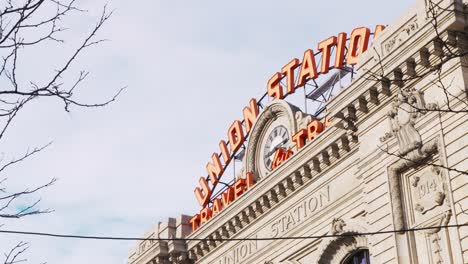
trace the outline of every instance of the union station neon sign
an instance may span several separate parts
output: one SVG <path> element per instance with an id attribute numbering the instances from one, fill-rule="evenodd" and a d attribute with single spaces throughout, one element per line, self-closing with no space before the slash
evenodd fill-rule
<path id="1" fill-rule="evenodd" d="M 328 73 L 332 69 L 342 69 L 347 65 L 351 66 L 356 64 L 359 56 L 367 50 L 370 42 L 371 30 L 365 26 L 353 29 L 348 40 L 347 34 L 343 32 L 319 42 L 316 54 L 312 49 L 308 49 L 304 52 L 302 62 L 296 57 L 286 64 L 268 80 L 266 94 L 274 99 L 282 99 L 289 95 L 294 93 L 296 89 L 304 86 L 308 81 L 317 79 L 320 75 Z M 224 139 L 219 142 L 220 153 L 216 152 L 212 153 L 212 160 L 206 166 L 208 176 L 199 178 L 199 187 L 195 188 L 194 193 L 198 202 L 202 207 L 201 211 L 190 219 L 193 232 L 252 187 L 255 183 L 253 172 L 246 172 L 245 178 L 238 179 L 217 198 L 212 199 L 213 191 L 218 184 L 225 170 L 241 147 L 252 128 L 259 114 L 257 100 L 253 97 L 247 106 L 243 108 L 243 122 L 235 120 L 227 131 L 228 144 Z M 326 117 L 323 122 L 314 119 L 308 124 L 307 128 L 301 129 L 293 135 L 291 139 L 294 143 L 297 150 L 301 149 L 307 142 L 311 141 L 331 123 Z M 271 169 L 276 169 L 286 160 L 293 155 L 292 151 L 278 148 L 275 153 Z M 374 39 L 384 30 L 385 26 L 377 25 L 373 35 Z M 320 64 L 317 65 L 315 56 L 321 54 Z M 332 48 L 335 48 L 334 62 L 331 62 Z M 286 88 L 281 85 L 282 79 L 286 79 Z M 211 200 L 212 206 L 208 206 Z"/>

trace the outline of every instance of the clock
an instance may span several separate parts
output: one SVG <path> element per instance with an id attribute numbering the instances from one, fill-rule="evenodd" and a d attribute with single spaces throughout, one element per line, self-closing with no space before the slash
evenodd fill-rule
<path id="1" fill-rule="evenodd" d="M 273 100 L 269 105 L 265 107 L 258 117 L 250 132 L 244 158 L 244 163 L 245 171 L 253 173 L 256 181 L 270 176 L 274 171 L 272 168 L 276 152 L 280 148 L 287 151 L 294 147 L 294 143 L 290 137 L 298 130 L 298 121 L 302 124 L 307 124 L 307 119 L 311 119 L 311 116 L 304 113 L 298 108 L 290 104 L 283 100 Z"/>
<path id="2" fill-rule="evenodd" d="M 289 140 L 289 134 L 287 129 L 282 125 L 278 125 L 271 130 L 266 139 L 263 149 L 263 161 L 265 166 L 267 170 L 271 171 L 271 169 L 276 150 L 279 148 L 286 148 L 287 143 Z"/>

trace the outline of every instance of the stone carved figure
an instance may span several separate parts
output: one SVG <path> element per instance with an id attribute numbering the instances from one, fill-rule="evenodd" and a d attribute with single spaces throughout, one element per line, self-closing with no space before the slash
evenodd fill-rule
<path id="1" fill-rule="evenodd" d="M 392 103 L 392 108 L 388 114 L 391 130 L 391 134 L 397 137 L 399 145 L 399 151 L 402 156 L 413 150 L 421 147 L 422 143 L 421 137 L 415 126 L 415 122 L 421 115 L 425 113 L 426 105 L 423 97 L 423 93 L 414 89 L 402 89 L 400 93 L 395 97 Z"/>
<path id="2" fill-rule="evenodd" d="M 346 223 L 340 218 L 336 218 L 332 220 L 331 233 L 334 235 L 340 234 L 344 232 L 344 228 L 346 225 Z"/>

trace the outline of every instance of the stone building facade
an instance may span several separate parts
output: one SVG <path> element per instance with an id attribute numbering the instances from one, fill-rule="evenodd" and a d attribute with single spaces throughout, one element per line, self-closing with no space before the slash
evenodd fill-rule
<path id="1" fill-rule="evenodd" d="M 191 232 L 188 215 L 169 219 L 167 223 L 160 223 L 146 234 L 146 238 L 268 238 L 326 236 L 321 238 L 307 238 L 290 240 L 200 241 L 142 241 L 129 255 L 129 264 L 193 263 L 233 264 L 238 263 L 295 263 L 468 263 L 468 227 L 446 227 L 407 232 L 405 229 L 468 224 L 468 187 L 467 134 L 468 128 L 467 101 L 468 63 L 467 56 L 458 56 L 468 49 L 466 1 L 442 0 L 435 4 L 425 0 L 419 0 L 398 21 L 388 26 L 359 59 L 356 75 L 351 84 L 327 103 L 327 112 L 333 124 L 272 172 L 267 169 L 263 160 L 263 147 L 271 131 L 280 126 L 286 129 L 290 137 L 307 124 L 312 118 L 284 100 L 274 100 L 260 114 L 251 131 L 244 159 L 244 170 L 253 172 L 257 183 L 246 193 L 194 232 Z M 371 235 L 358 234 L 388 230 L 404 230 L 400 232 Z M 284 143 L 292 148 L 293 142 Z"/>

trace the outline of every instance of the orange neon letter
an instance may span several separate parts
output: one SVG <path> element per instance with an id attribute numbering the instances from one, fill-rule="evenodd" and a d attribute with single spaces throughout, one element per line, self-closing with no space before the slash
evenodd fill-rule
<path id="1" fill-rule="evenodd" d="M 202 191 L 199 187 L 196 187 L 194 191 L 196 198 L 200 205 L 204 207 L 205 206 L 208 204 L 210 196 L 211 196 L 211 191 L 208 185 L 208 183 L 204 177 L 201 177 L 199 180 L 200 186 L 202 187 Z"/>
<path id="2" fill-rule="evenodd" d="M 331 47 L 337 44 L 337 38 L 334 36 L 332 36 L 318 44 L 318 48 L 322 53 L 321 69 L 320 72 L 324 74 L 329 72 L 330 59 L 331 55 Z"/>
<path id="3" fill-rule="evenodd" d="M 308 135 L 308 139 L 309 141 L 315 139 L 316 135 L 322 132 L 323 130 L 323 125 L 320 121 L 316 120 L 312 120 L 307 126 Z"/>
<path id="4" fill-rule="evenodd" d="M 344 59 L 346 43 L 347 34 L 343 32 L 342 32 L 338 34 L 337 42 L 337 46 L 335 54 L 335 60 L 334 67 L 337 68 L 343 68 L 344 64 Z"/>
<path id="5" fill-rule="evenodd" d="M 231 155 L 229 153 L 226 142 L 223 140 L 221 140 L 219 144 L 219 145 L 224 162 L 226 166 L 230 163 L 231 159 Z"/>
<path id="6" fill-rule="evenodd" d="M 226 191 L 222 193 L 222 201 L 223 207 L 225 207 L 229 205 L 234 199 L 234 189 L 231 185 Z"/>
<path id="7" fill-rule="evenodd" d="M 318 76 L 315 59 L 314 55 L 313 50 L 309 49 L 304 52 L 304 54 L 301 67 L 299 73 L 297 86 L 299 87 L 305 85 L 305 84 L 309 77 L 309 79 L 314 79 Z"/>
<path id="8" fill-rule="evenodd" d="M 245 180 L 241 178 L 237 180 L 234 185 L 234 195 L 235 199 L 236 199 L 241 196 L 244 192 L 245 186 Z"/>
<path id="9" fill-rule="evenodd" d="M 206 169 L 210 178 L 211 183 L 213 187 L 217 185 L 218 182 L 224 171 L 223 167 L 220 160 L 219 156 L 217 153 L 213 153 L 212 156 L 212 161 L 213 163 L 208 162 L 206 166 Z"/>
<path id="10" fill-rule="evenodd" d="M 217 214 L 222 210 L 222 206 L 221 201 L 218 197 L 217 199 L 214 199 L 213 204 L 211 210 L 212 208 L 212 214 L 213 216 Z"/>
<path id="11" fill-rule="evenodd" d="M 375 40 L 385 28 L 385 26 L 383 25 L 377 25 L 375 29 L 373 39 Z"/>
<path id="12" fill-rule="evenodd" d="M 267 84 L 267 90 L 268 94 L 270 97 L 274 97 L 276 99 L 282 99 L 283 97 L 283 88 L 280 84 L 281 78 L 282 78 L 281 73 L 277 72 L 279 73 L 275 73 L 269 80 Z"/>
<path id="13" fill-rule="evenodd" d="M 276 168 L 282 163 L 284 156 L 284 152 L 283 148 L 278 148 L 277 150 L 276 148 L 275 154 L 273 158 L 273 163 L 272 161 L 271 169 L 275 169 Z"/>
<path id="14" fill-rule="evenodd" d="M 246 188 L 247 190 L 251 188 L 255 183 L 254 178 L 254 176 L 252 172 L 247 172 L 246 175 Z"/>
<path id="15" fill-rule="evenodd" d="M 192 227 L 192 231 L 195 231 L 200 225 L 200 215 L 198 214 L 194 215 L 189 221 L 190 222 Z"/>
<path id="16" fill-rule="evenodd" d="M 295 85 L 294 81 L 295 81 L 294 75 L 294 71 L 299 65 L 299 60 L 296 58 L 294 58 L 287 64 L 282 68 L 282 73 L 285 75 L 286 79 L 286 86 L 287 94 L 289 94 L 294 93 L 295 89 Z"/>
<path id="17" fill-rule="evenodd" d="M 355 65 L 357 62 L 358 57 L 364 52 L 367 50 L 369 42 L 370 30 L 370 29 L 365 27 L 361 27 L 353 30 L 351 34 L 348 51 L 347 60 L 347 64 L 351 65 Z"/>
<path id="18" fill-rule="evenodd" d="M 256 99 L 252 98 L 249 103 L 249 107 L 244 107 L 243 112 L 244 122 L 246 130 L 246 134 L 248 134 L 250 131 L 253 125 L 253 124 L 258 116 L 259 112 L 257 103 Z"/>
<path id="19" fill-rule="evenodd" d="M 205 208 L 201 210 L 200 215 L 200 223 L 201 225 L 205 223 L 212 217 L 212 213 L 210 208 Z"/>
<path id="20" fill-rule="evenodd" d="M 292 138 L 293 141 L 295 142 L 297 150 L 298 150 L 304 146 L 305 145 L 305 141 L 307 137 L 307 130 L 305 129 L 300 129 Z"/>
<path id="21" fill-rule="evenodd" d="M 231 151 L 234 153 L 237 152 L 242 145 L 244 141 L 245 138 L 243 132 L 241 123 L 239 120 L 235 120 L 231 126 L 228 131 L 228 139 L 229 137 Z"/>

